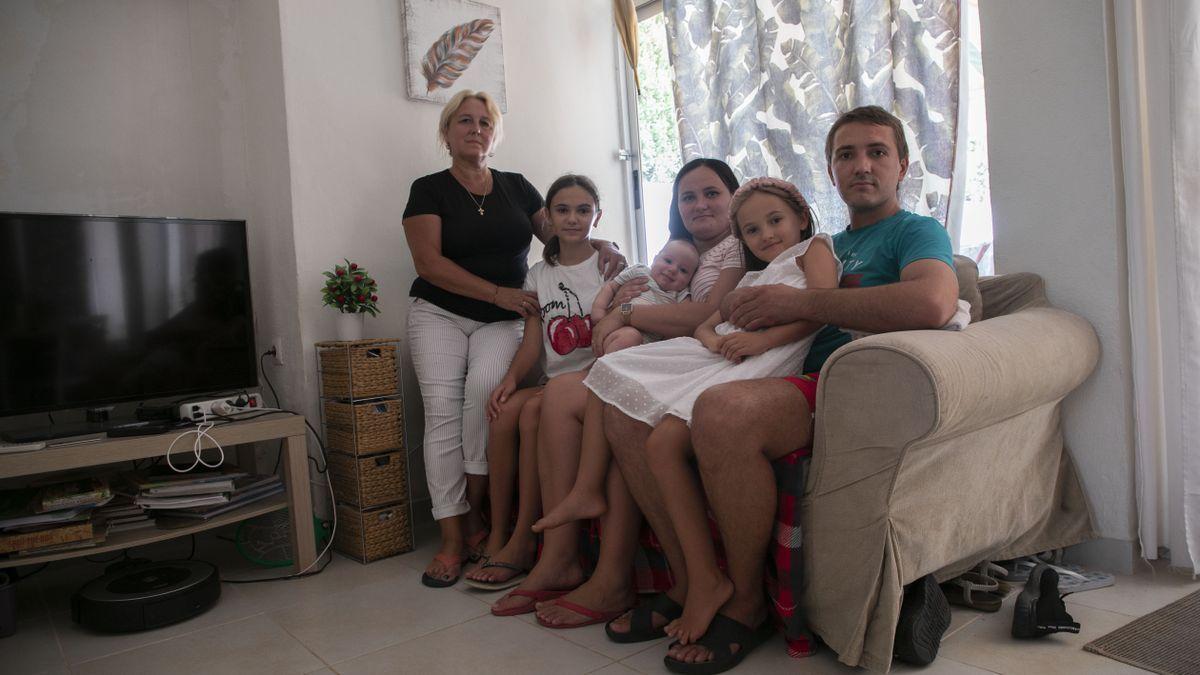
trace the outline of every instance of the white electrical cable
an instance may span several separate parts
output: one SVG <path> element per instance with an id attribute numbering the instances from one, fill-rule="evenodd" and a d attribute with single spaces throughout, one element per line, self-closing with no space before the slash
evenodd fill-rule
<path id="1" fill-rule="evenodd" d="M 327 478 L 325 484 L 329 489 L 332 518 L 332 527 L 327 543 L 319 555 L 307 566 L 298 572 L 278 578 L 283 579 L 300 576 L 304 574 L 321 560 L 330 550 L 336 534 L 337 526 L 336 498 L 330 481 Z M 228 416 L 253 412 L 267 412 L 282 411 L 282 409 L 265 407 L 229 406 L 228 412 L 218 413 Z M 322 466 L 329 466 L 322 446 L 318 443 L 318 449 L 321 455 Z"/>
<path id="2" fill-rule="evenodd" d="M 188 473 L 200 465 L 210 468 L 218 468 L 224 463 L 225 455 L 222 447 L 216 439 L 208 433 L 217 425 L 207 421 L 206 413 L 199 424 L 193 429 L 186 430 L 174 438 L 167 449 L 165 457 L 170 468 L 177 473 Z M 192 450 L 194 454 L 195 460 L 189 467 L 183 468 L 175 466 L 171 458 L 172 451 L 176 444 L 184 437 L 195 434 Z M 202 456 L 203 447 L 202 442 L 206 437 L 218 450 L 219 458 L 216 462 L 211 464 L 205 461 Z"/>

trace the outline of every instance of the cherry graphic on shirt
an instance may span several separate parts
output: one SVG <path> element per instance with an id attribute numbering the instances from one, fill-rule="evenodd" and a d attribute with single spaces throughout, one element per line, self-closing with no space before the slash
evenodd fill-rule
<path id="1" fill-rule="evenodd" d="M 552 320 L 547 327 L 547 336 L 554 351 L 560 355 L 565 355 L 578 348 L 591 347 L 592 329 L 590 315 L 584 315 L 582 305 L 577 295 L 564 285 L 561 281 L 557 286 L 567 299 L 566 303 L 568 314 L 571 310 L 570 303 L 572 296 L 579 311 L 579 315 L 559 316 Z"/>

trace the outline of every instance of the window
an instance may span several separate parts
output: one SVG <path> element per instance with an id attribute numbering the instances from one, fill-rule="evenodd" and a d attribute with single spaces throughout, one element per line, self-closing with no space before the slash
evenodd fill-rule
<path id="1" fill-rule="evenodd" d="M 640 2 L 638 32 L 638 75 L 641 85 L 641 96 L 629 96 L 630 119 L 636 119 L 638 147 L 633 163 L 634 192 L 641 195 L 640 208 L 636 213 L 642 238 L 639 243 L 648 258 L 658 251 L 668 239 L 667 221 L 673 180 L 682 163 L 672 83 L 673 73 L 668 54 L 665 19 L 660 2 Z M 959 253 L 972 258 L 979 264 L 981 275 L 993 275 L 992 224 L 987 153 L 987 132 L 978 7 L 978 0 L 966 0 L 961 5 L 963 29 L 960 64 L 960 103 L 966 115 L 960 115 L 959 144 L 954 181 L 957 185 L 965 182 L 966 189 L 955 196 L 948 219 L 951 231 L 958 231 L 956 244 Z"/>

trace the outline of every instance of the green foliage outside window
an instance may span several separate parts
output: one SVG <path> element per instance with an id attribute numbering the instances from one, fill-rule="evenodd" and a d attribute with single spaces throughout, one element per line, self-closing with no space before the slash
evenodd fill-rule
<path id="1" fill-rule="evenodd" d="M 642 167 L 645 174 L 643 180 L 652 183 L 671 183 L 682 164 L 672 87 L 672 69 L 668 57 L 664 16 L 660 14 L 639 22 L 638 73 L 641 84 L 641 94 L 638 99 L 638 118 Z"/>

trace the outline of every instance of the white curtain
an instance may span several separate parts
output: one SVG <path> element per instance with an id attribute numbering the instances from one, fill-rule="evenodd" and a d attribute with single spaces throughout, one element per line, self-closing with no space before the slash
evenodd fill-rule
<path id="1" fill-rule="evenodd" d="M 1113 4 L 1125 204 L 1135 416 L 1135 464 L 1140 545 L 1145 558 L 1157 559 L 1161 549 L 1169 549 L 1172 566 L 1200 571 L 1200 239 L 1197 232 L 1197 191 L 1200 186 L 1200 147 L 1194 125 L 1199 113 L 1196 22 L 1200 15 L 1199 0 L 1118 0 Z"/>
<path id="2" fill-rule="evenodd" d="M 1200 134 L 1196 131 L 1200 113 L 1200 43 L 1197 32 L 1200 27 L 1200 4 L 1195 0 L 1172 0 L 1171 5 L 1172 140 L 1175 188 L 1175 221 L 1177 236 L 1176 260 L 1179 283 L 1181 333 L 1182 427 L 1183 531 L 1193 571 L 1200 574 L 1200 230 L 1200 197 Z"/>

